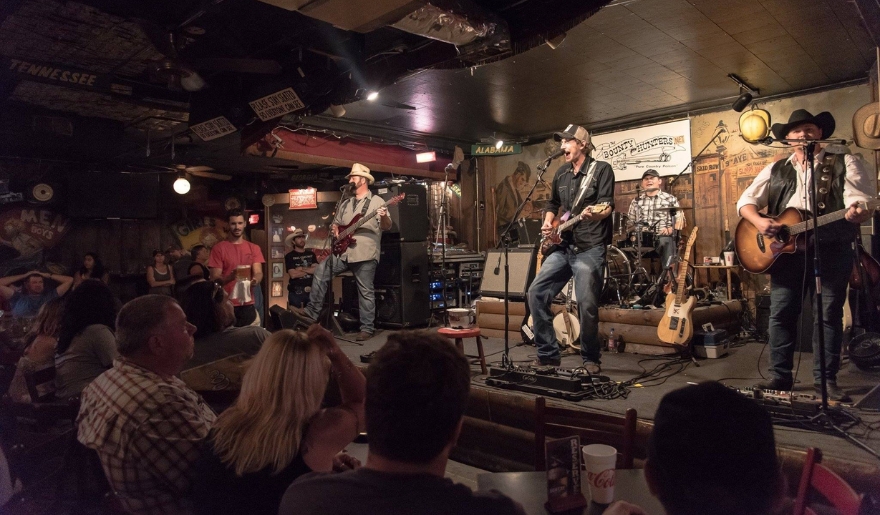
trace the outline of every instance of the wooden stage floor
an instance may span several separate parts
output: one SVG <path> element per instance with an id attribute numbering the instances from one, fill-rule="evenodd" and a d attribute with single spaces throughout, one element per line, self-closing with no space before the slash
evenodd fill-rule
<path id="1" fill-rule="evenodd" d="M 699 366 L 687 360 L 668 368 L 663 378 L 642 382 L 643 386 L 632 388 L 627 398 L 611 400 L 586 400 L 578 402 L 558 401 L 587 409 L 621 414 L 630 407 L 635 408 L 640 419 L 652 420 L 661 397 L 668 392 L 694 382 L 713 380 L 738 388 L 748 387 L 762 380 L 761 374 L 766 375 L 769 349 L 762 342 L 746 341 L 735 344 L 726 356 L 716 359 L 697 359 Z M 820 447 L 826 455 L 845 460 L 880 466 L 880 461 L 869 453 L 843 438 L 805 428 L 777 426 L 776 431 L 777 444 L 793 448 Z M 602 357 L 602 373 L 614 381 L 627 381 L 678 357 L 650 356 L 625 353 L 613 354 L 604 353 Z M 837 382 L 856 402 L 880 382 L 880 373 L 861 371 L 845 359 Z M 861 423 L 849 431 L 873 449 L 880 451 L 880 412 L 848 408 L 849 412 L 861 419 Z M 813 393 L 812 368 L 812 353 L 801 353 L 794 356 L 798 372 L 794 392 Z M 381 348 L 390 330 L 379 332 L 362 346 L 340 340 L 340 346 L 355 363 L 360 363 L 360 356 Z M 525 365 L 535 358 L 535 348 L 511 340 L 509 355 L 514 364 Z M 482 338 L 488 365 L 499 366 L 504 347 L 504 340 L 496 338 Z M 473 372 L 472 387 L 489 389 L 526 397 L 535 397 L 534 394 L 494 388 L 485 384 L 486 377 L 480 374 L 479 364 L 470 367 Z M 575 368 L 581 364 L 580 356 L 563 356 L 561 368 Z M 466 339 L 463 345 L 468 356 L 476 356 L 476 345 L 473 339 Z"/>

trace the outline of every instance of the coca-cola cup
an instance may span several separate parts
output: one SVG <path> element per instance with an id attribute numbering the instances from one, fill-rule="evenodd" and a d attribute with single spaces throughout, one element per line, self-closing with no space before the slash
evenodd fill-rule
<path id="1" fill-rule="evenodd" d="M 614 447 L 602 444 L 592 444 L 581 447 L 586 471 L 586 478 L 589 485 L 592 501 L 601 504 L 610 504 L 614 499 L 615 472 L 617 452 Z"/>

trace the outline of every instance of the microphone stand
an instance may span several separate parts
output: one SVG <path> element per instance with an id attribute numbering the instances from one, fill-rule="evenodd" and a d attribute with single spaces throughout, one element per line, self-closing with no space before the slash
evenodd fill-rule
<path id="1" fill-rule="evenodd" d="M 438 227 L 435 236 L 435 244 L 439 237 L 441 246 L 441 272 L 442 302 L 443 310 L 441 316 L 441 325 L 448 326 L 447 280 L 446 257 L 447 228 L 447 198 L 446 191 L 448 184 L 448 174 L 452 166 L 451 163 L 444 168 L 444 177 L 438 220 Z"/>
<path id="2" fill-rule="evenodd" d="M 537 179 L 522 202 L 518 206 L 513 216 L 503 231 L 495 248 L 503 247 L 504 269 L 504 350 L 502 356 L 502 367 L 506 369 L 513 368 L 509 356 L 509 254 L 510 238 L 509 233 L 519 217 L 526 204 L 530 202 L 533 194 L 538 184 L 544 182 L 542 177 L 550 163 L 556 156 L 550 155 L 542 164 L 537 167 L 538 172 Z M 497 274 L 501 258 L 499 254 L 499 262 L 495 269 Z M 528 305 L 528 298 L 526 298 L 526 305 Z"/>
<path id="3" fill-rule="evenodd" d="M 363 346 L 364 342 L 359 342 L 353 339 L 345 338 L 344 333 L 338 323 L 333 316 L 333 309 L 334 305 L 333 301 L 332 282 L 333 277 L 332 262 L 328 263 L 326 262 L 334 259 L 333 248 L 336 242 L 331 230 L 329 235 L 330 245 L 330 253 L 325 262 L 326 264 L 322 280 L 326 281 L 326 289 L 321 311 L 318 318 L 318 323 L 333 333 L 335 338 L 341 340 Z M 331 226 L 344 201 L 354 196 L 354 193 L 349 184 L 342 188 L 342 194 L 337 202 L 331 215 L 329 218 Z"/>

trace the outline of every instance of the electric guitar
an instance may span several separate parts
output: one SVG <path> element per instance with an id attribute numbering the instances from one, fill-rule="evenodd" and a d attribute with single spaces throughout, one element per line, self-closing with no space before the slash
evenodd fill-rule
<path id="1" fill-rule="evenodd" d="M 770 239 L 765 237 L 753 224 L 744 218 L 739 221 L 735 232 L 734 245 L 737 257 L 745 270 L 752 273 L 763 273 L 769 270 L 781 254 L 792 254 L 798 251 L 805 250 L 806 246 L 804 234 L 813 228 L 813 220 L 804 220 L 803 212 L 796 208 L 787 208 L 774 219 L 783 226 L 774 238 Z M 816 226 L 820 226 L 843 219 L 849 208 L 845 208 L 818 217 Z M 880 200 L 875 199 L 861 204 L 862 209 L 869 210 L 874 210 L 880 207 Z"/>
<path id="2" fill-rule="evenodd" d="M 666 344 L 687 345 L 693 337 L 693 329 L 690 316 L 696 302 L 696 298 L 688 295 L 685 284 L 690 253 L 698 231 L 698 227 L 694 227 L 688 239 L 684 256 L 678 272 L 676 293 L 667 294 L 666 310 L 659 323 L 657 333 L 660 340 Z"/>
<path id="3" fill-rule="evenodd" d="M 341 226 L 339 228 L 338 236 L 332 246 L 332 253 L 337 256 L 341 255 L 350 247 L 354 247 L 357 243 L 353 235 L 356 230 L 374 217 L 379 209 L 397 204 L 405 198 L 406 193 L 402 193 L 386 201 L 385 205 L 370 211 L 363 216 L 358 212 L 347 225 Z"/>
<path id="4" fill-rule="evenodd" d="M 609 202 L 605 202 L 586 207 L 579 215 L 573 216 L 568 220 L 561 224 L 558 219 L 552 222 L 553 228 L 552 232 L 547 236 L 542 237 L 541 244 L 541 254 L 546 257 L 559 249 L 562 242 L 562 233 L 573 228 L 573 226 L 585 218 L 587 213 L 601 213 L 610 208 Z M 572 215 L 568 211 L 562 218 Z"/>

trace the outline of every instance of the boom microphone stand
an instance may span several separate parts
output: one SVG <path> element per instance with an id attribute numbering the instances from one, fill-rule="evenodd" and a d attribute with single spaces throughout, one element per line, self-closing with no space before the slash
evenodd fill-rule
<path id="1" fill-rule="evenodd" d="M 502 356 L 502 367 L 510 369 L 512 365 L 509 358 L 509 260 L 510 232 L 520 215 L 526 204 L 530 202 L 533 194 L 538 184 L 544 182 L 542 177 L 552 160 L 562 155 L 563 151 L 560 150 L 547 157 L 543 163 L 537 167 L 538 173 L 536 182 L 533 185 L 525 198 L 517 208 L 513 216 L 507 226 L 502 232 L 500 240 L 496 246 L 496 250 L 503 245 L 504 271 L 504 350 Z M 499 260 L 494 270 L 494 274 L 498 276 L 501 258 L 499 254 Z M 526 305 L 528 302 L 528 298 L 526 298 Z"/>
<path id="2" fill-rule="evenodd" d="M 333 248 L 336 242 L 336 238 L 332 234 L 332 229 L 330 235 L 330 253 L 325 262 L 325 268 L 322 280 L 326 281 L 326 288 L 321 311 L 319 314 L 317 322 L 322 326 L 332 332 L 335 338 L 341 340 L 348 342 L 355 343 L 362 346 L 364 342 L 359 342 L 353 339 L 345 338 L 342 329 L 333 315 L 334 302 L 332 288 L 333 270 L 332 261 L 329 260 L 334 259 Z M 342 193 L 334 208 L 333 212 L 329 218 L 331 225 L 343 203 L 350 198 L 354 197 L 354 192 L 350 183 L 341 188 Z"/>

